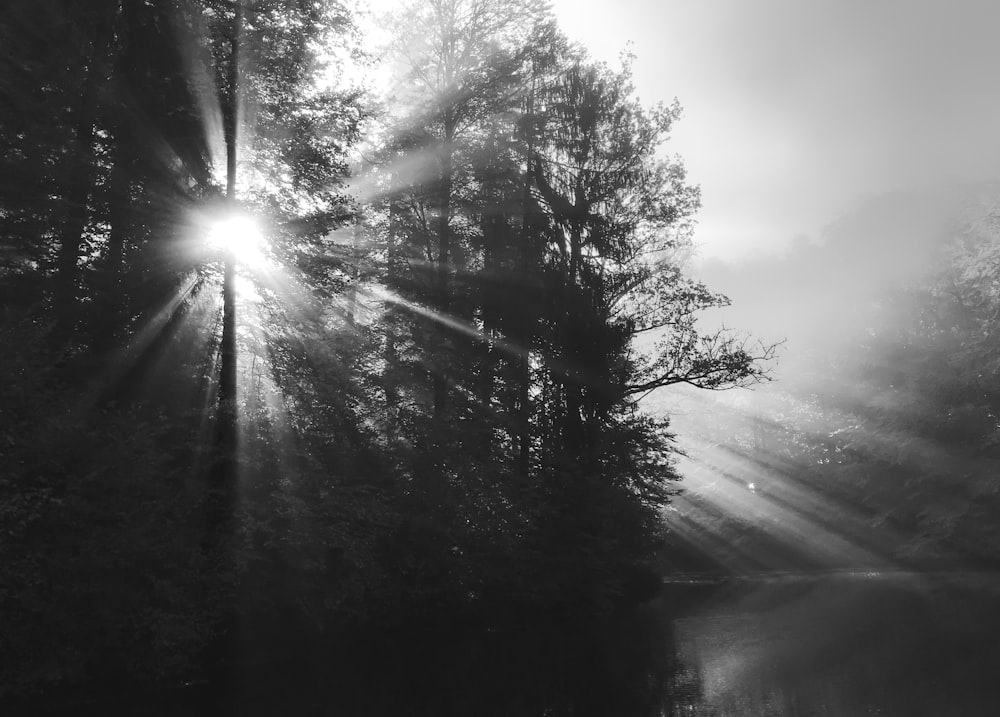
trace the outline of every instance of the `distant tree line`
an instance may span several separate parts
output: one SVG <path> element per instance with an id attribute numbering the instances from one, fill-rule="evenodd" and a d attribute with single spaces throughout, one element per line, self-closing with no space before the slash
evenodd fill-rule
<path id="1" fill-rule="evenodd" d="M 1000 224 L 995 206 L 996 184 L 982 184 L 951 193 L 900 193 L 870 198 L 831 226 L 823 243 L 799 243 L 782 258 L 709 271 L 716 282 L 757 297 L 742 306 L 757 315 L 775 314 L 791 332 L 779 380 L 756 394 L 753 412 L 736 420 L 701 424 L 701 437 L 722 447 L 711 467 L 744 484 L 760 475 L 756 488 L 764 502 L 795 494 L 806 517 L 870 550 L 873 565 L 945 570 L 996 569 L 1000 534 L 995 476 L 1000 465 L 1000 376 L 997 371 L 1000 306 L 997 278 Z M 692 496 L 704 532 L 721 538 L 710 551 L 761 569 L 811 564 L 811 557 L 798 546 L 769 543 L 767 524 L 751 515 L 726 515 Z M 838 567 L 857 568 L 857 555 L 832 556 Z M 774 305 L 796 296 L 801 315 Z"/>

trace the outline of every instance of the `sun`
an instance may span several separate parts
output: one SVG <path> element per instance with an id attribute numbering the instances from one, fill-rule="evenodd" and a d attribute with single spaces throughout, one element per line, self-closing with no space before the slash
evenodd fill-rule
<path id="1" fill-rule="evenodd" d="M 266 242 L 259 226 L 251 217 L 244 215 L 236 215 L 217 220 L 212 224 L 206 241 L 210 249 L 230 256 L 239 264 L 253 269 L 262 267 L 266 262 Z"/>

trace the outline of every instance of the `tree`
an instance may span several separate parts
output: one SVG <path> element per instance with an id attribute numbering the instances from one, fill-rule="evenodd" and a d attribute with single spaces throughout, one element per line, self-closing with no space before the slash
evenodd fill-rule
<path id="1" fill-rule="evenodd" d="M 446 315 L 455 313 L 466 321 L 472 317 L 463 310 L 464 291 L 459 285 L 467 259 L 463 240 L 472 229 L 462 215 L 471 191 L 475 192 L 476 135 L 486 123 L 505 110 L 505 94 L 515 91 L 516 73 L 523 62 L 523 42 L 541 20 L 540 4 L 528 1 L 495 2 L 443 0 L 426 5 L 416 4 L 404 11 L 397 21 L 397 51 L 404 66 L 404 85 L 396 91 L 407 107 L 397 134 L 404 143 L 416 140 L 422 149 L 423 186 L 413 198 L 422 230 L 434 238 L 423 250 L 433 266 L 432 285 L 428 306 Z M 448 384 L 455 381 L 449 359 L 456 337 L 447 330 L 430 327 L 437 336 L 439 347 L 432 359 L 433 411 L 440 441 L 446 415 Z"/>
<path id="2" fill-rule="evenodd" d="M 689 240 L 689 218 L 697 207 L 697 191 L 686 186 L 680 163 L 657 159 L 658 147 L 678 113 L 677 107 L 645 111 L 633 97 L 627 66 L 618 72 L 592 62 L 560 38 L 542 13 L 520 22 L 523 32 L 513 32 L 505 20 L 534 7 L 504 6 L 498 17 L 469 2 L 440 4 L 405 15 L 396 45 L 423 94 L 395 131 L 384 157 L 386 200 L 371 207 L 390 262 L 384 275 L 386 327 L 391 331 L 391 403 L 398 406 L 400 375 L 410 379 L 404 421 L 393 428 L 412 450 L 413 480 L 405 488 L 428 519 L 449 526 L 434 538 L 455 550 L 456 569 L 480 592 L 497 574 L 466 562 L 485 536 L 524 559 L 521 570 L 539 580 L 550 600 L 575 579 L 589 601 L 621 591 L 624 566 L 636 563 L 653 542 L 660 507 L 669 499 L 671 438 L 665 424 L 638 413 L 640 395 L 681 381 L 716 388 L 758 381 L 774 347 L 762 346 L 757 356 L 730 334 L 699 335 L 696 314 L 725 300 L 684 276 L 680 261 Z M 658 352 L 651 355 L 638 339 L 653 332 L 664 335 Z M 424 373 L 430 382 L 426 393 L 410 378 Z M 452 396 L 443 411 L 442 387 Z"/>
<path id="3" fill-rule="evenodd" d="M 369 139 L 369 194 L 353 201 L 345 193 L 351 153 L 373 111 L 358 88 L 332 82 L 330 65 L 353 53 L 351 16 L 339 3 L 297 0 L 200 0 L 171 4 L 128 0 L 84 9 L 46 0 L 37 34 L 53 46 L 67 45 L 75 70 L 20 38 L 31 8 L 18 0 L 0 26 L 21 67 L 2 79 L 20 111 L 0 114 L 5 165 L 17 174 L 2 198 L 5 297 L 25 297 L 2 319 L 0 361 L 20 378 L 4 388 L 2 500 L 16 528 L 16 543 L 0 545 L 19 582 L 6 625 L 25 617 L 16 639 L 26 684 L 138 670 L 147 680 L 182 671 L 241 614 L 242 636 L 270 655 L 298 648 L 329 628 L 442 617 L 492 625 L 528 612 L 594 612 L 650 594 L 659 579 L 648 569 L 676 477 L 668 424 L 645 415 L 639 402 L 646 391 L 682 381 L 720 388 L 761 377 L 753 356 L 722 337 L 700 339 L 694 317 L 723 299 L 685 277 L 681 261 L 697 199 L 678 161 L 661 159 L 659 147 L 678 111 L 644 108 L 634 99 L 628 72 L 594 63 L 560 36 L 545 6 L 529 1 L 441 0 L 406 11 L 397 48 L 405 63 L 394 112 Z M 225 194 L 264 220 L 272 265 L 257 273 L 238 327 L 210 289 L 228 280 L 196 238 L 224 200 L 219 174 L 224 164 L 230 179 Z M 240 416 L 240 482 L 225 485 L 225 524 L 211 510 L 205 457 L 216 389 Z M 32 652 L 30 636 L 45 620 L 38 602 L 63 626 L 93 604 L 109 605 L 78 632 L 61 630 Z M 228 364 L 226 388 L 218 390 L 220 342 L 249 358 Z M 642 338 L 666 331 L 660 354 Z M 45 655 L 68 655 L 46 672 Z M 61 574 L 81 585 L 75 598 Z M 81 172 L 59 173 L 71 158 Z"/>
<path id="4" fill-rule="evenodd" d="M 0 360 L 18 380 L 7 384 L 1 420 L 0 492 L 18 526 L 0 546 L 14 589 L 4 592 L 4 631 L 14 655 L 0 682 L 0 692 L 36 689 L 48 683 L 112 675 L 152 681 L 197 667 L 198 655 L 219 630 L 221 618 L 242 607 L 231 598 L 237 576 L 261 584 L 260 603 L 305 604 L 303 592 L 276 586 L 276 574 L 289 563 L 284 550 L 304 535 L 255 518 L 274 510 L 268 490 L 248 495 L 250 547 L 237 543 L 236 556 L 254 555 L 258 561 L 217 563 L 195 554 L 204 531 L 203 410 L 213 383 L 214 306 L 205 290 L 216 278 L 196 237 L 219 189 L 212 178 L 212 155 L 222 128 L 208 30 L 225 24 L 226 3 L 151 4 L 137 0 L 81 6 L 55 1 L 11 4 L 0 25 L 9 71 L 4 73 L 1 124 L 4 143 L 0 281 L 4 303 Z M 338 189 L 348 147 L 364 112 L 352 90 L 312 92 L 314 42 L 351 29 L 339 5 L 254 3 L 244 49 L 267 49 L 248 58 L 256 74 L 247 88 L 256 133 L 246 133 L 249 163 L 283 178 L 253 197 L 275 207 L 286 256 L 300 256 L 301 274 L 311 273 L 325 233 L 348 212 Z M 342 523 L 351 506 L 377 504 L 344 491 L 335 511 L 328 500 L 305 535 L 312 541 L 301 562 L 321 566 L 329 545 L 351 541 Z M 282 550 L 263 549 L 270 533 Z M 282 477 L 274 474 L 261 483 L 272 488 Z M 289 116 L 296 122 L 290 133 L 281 126 Z M 313 569 L 317 586 L 324 569 Z"/>

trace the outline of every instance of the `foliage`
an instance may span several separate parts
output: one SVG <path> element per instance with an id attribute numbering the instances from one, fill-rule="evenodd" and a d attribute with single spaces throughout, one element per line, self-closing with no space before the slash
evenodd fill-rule
<path id="1" fill-rule="evenodd" d="M 15 69 L 2 80 L 14 107 L 0 115 L 5 171 L 2 204 L 3 375 L 18 377 L 3 386 L 0 419 L 4 645 L 17 659 L 5 660 L 0 693 L 116 677 L 156 681 L 211 662 L 214 649 L 238 639 L 272 657 L 333 629 L 448 617 L 488 625 L 529 613 L 568 615 L 606 611 L 653 594 L 660 581 L 650 567 L 677 476 L 668 422 L 644 415 L 639 397 L 678 382 L 716 389 L 760 380 L 772 347 L 756 350 L 728 333 L 702 334 L 698 313 L 726 302 L 683 271 L 699 191 L 687 184 L 681 163 L 660 153 L 679 107 L 644 108 L 634 96 L 628 65 L 612 70 L 566 42 L 541 2 L 467 0 L 413 4 L 395 22 L 399 86 L 371 134 L 358 197 L 346 196 L 353 148 L 374 118 L 374 103 L 356 87 L 331 81 L 331 68 L 359 53 L 352 15 L 339 2 L 193 0 L 182 3 L 43 1 L 37 14 L 17 0 L 0 24 Z M 196 238 L 220 207 L 225 143 L 239 149 L 237 196 L 261 218 L 271 240 L 267 267 L 249 280 L 239 306 L 240 482 L 229 492 L 214 483 L 213 407 L 218 401 L 218 271 Z M 68 49 L 61 60 L 21 37 Z"/>
<path id="2" fill-rule="evenodd" d="M 4 692 L 35 688 L 41 684 L 127 675 L 147 682 L 193 668 L 222 606 L 226 576 L 215 571 L 197 551 L 198 524 L 189 508 L 192 497 L 175 465 L 184 442 L 166 416 L 111 406 L 96 415 L 81 408 L 83 397 L 60 386 L 55 358 L 44 344 L 50 328 L 30 314 L 0 325 L 4 347 L 2 370 L 7 377 L 0 398 L 2 409 L 0 500 L 4 530 L 0 553 L 4 566 L 0 603 L 0 627 L 5 655 L 0 681 Z"/>

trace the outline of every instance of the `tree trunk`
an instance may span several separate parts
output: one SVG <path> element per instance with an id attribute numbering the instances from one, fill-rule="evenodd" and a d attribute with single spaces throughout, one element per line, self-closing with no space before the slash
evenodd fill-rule
<path id="1" fill-rule="evenodd" d="M 443 143 L 441 155 L 441 178 L 439 199 L 440 209 L 438 233 L 437 280 L 437 310 L 446 316 L 450 315 L 451 309 L 449 278 L 451 198 L 453 183 L 453 142 L 455 131 L 455 122 L 450 113 L 445 116 Z M 433 411 L 436 439 L 443 437 L 447 397 L 448 367 L 450 348 L 450 344 L 446 336 L 442 336 L 433 377 Z M 443 334 L 445 329 L 438 329 Z"/>
<path id="2" fill-rule="evenodd" d="M 575 450 L 581 448 L 584 442 L 584 433 L 581 413 L 583 406 L 583 382 L 582 371 L 585 359 L 579 313 L 587 308 L 580 305 L 580 287 L 579 274 L 581 269 L 582 255 L 581 245 L 582 241 L 581 228 L 574 218 L 569 236 L 570 246 L 569 270 L 563 285 L 564 294 L 562 315 L 564 320 L 563 335 L 565 350 L 565 362 L 566 428 L 565 437 L 568 446 Z"/>
<path id="3" fill-rule="evenodd" d="M 108 296 L 107 309 L 110 315 L 101 337 L 102 344 L 109 347 L 121 338 L 116 332 L 117 328 L 126 324 L 126 287 L 124 283 L 126 244 L 133 231 L 131 200 L 132 186 L 135 164 L 127 138 L 128 133 L 119 120 L 115 140 L 115 153 L 110 182 L 109 205 L 109 226 L 106 261 L 103 270 L 104 277 L 103 287 Z"/>
<path id="4" fill-rule="evenodd" d="M 530 293 L 528 284 L 531 267 L 531 246 L 535 227 L 532 219 L 531 166 L 533 150 L 531 133 L 529 133 L 528 151 L 529 165 L 526 169 L 523 184 L 522 207 L 522 227 L 518 258 L 519 280 L 525 284 L 521 292 L 517 339 L 519 350 L 517 369 L 517 412 L 516 416 L 518 453 L 517 458 L 517 468 L 519 473 L 527 479 L 530 473 L 531 430 L 530 379 L 530 365 L 532 338 L 532 309 L 529 299 Z M 533 111 L 533 104 L 530 95 L 527 110 L 530 119 Z"/>
<path id="5" fill-rule="evenodd" d="M 235 297 L 235 258 L 227 254 L 225 261 L 223 293 L 223 322 L 220 352 L 220 372 L 218 417 L 215 440 L 216 454 L 211 477 L 213 497 L 210 519 L 210 530 L 215 540 L 223 539 L 228 533 L 226 526 L 231 519 L 234 508 L 237 458 L 237 384 L 236 314 Z M 228 94 L 224 117 L 227 158 L 227 203 L 231 208 L 235 206 L 237 174 L 237 132 L 239 89 L 239 55 L 243 16 L 242 2 L 237 0 L 234 20 L 229 63 Z"/>
<path id="6" fill-rule="evenodd" d="M 384 350 L 383 355 L 386 367 L 383 379 L 383 388 L 385 395 L 385 403 L 389 425 L 394 427 L 399 403 L 399 396 L 396 377 L 392 374 L 397 370 L 399 363 L 399 353 L 397 347 L 397 327 L 394 321 L 386 325 Z M 387 262 L 386 279 L 391 286 L 397 283 L 398 241 L 398 217 L 399 211 L 395 194 L 398 188 L 398 179 L 396 175 L 392 175 L 391 185 L 392 189 L 388 210 L 388 232 L 386 252 Z"/>
<path id="7" fill-rule="evenodd" d="M 66 213 L 60 233 L 60 241 L 57 259 L 57 273 L 60 300 L 59 313 L 60 321 L 71 321 L 70 317 L 76 313 L 77 286 L 79 278 L 79 263 L 83 242 L 83 234 L 87 223 L 94 168 L 97 113 L 100 88 L 104 78 L 117 10 L 117 2 L 113 11 L 106 16 L 102 13 L 98 15 L 81 97 L 76 112 L 74 139 L 64 199 Z"/>
<path id="8" fill-rule="evenodd" d="M 359 238 L 361 218 L 357 218 L 352 228 L 352 252 L 353 264 L 350 287 L 348 291 L 347 318 L 348 325 L 353 328 L 356 326 L 357 296 L 357 286 L 360 274 L 359 268 L 360 244 Z"/>

